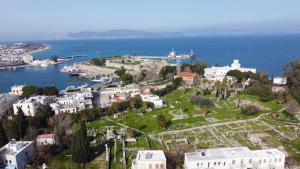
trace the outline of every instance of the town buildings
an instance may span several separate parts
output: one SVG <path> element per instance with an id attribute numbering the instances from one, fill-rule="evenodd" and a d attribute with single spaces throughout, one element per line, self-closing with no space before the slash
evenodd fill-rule
<path id="1" fill-rule="evenodd" d="M 120 86 L 109 88 L 107 88 L 100 92 L 100 103 L 101 107 L 106 107 L 110 106 L 113 102 L 120 102 L 140 94 L 140 90 L 138 86 L 135 84 L 130 84 L 132 85 Z"/>
<path id="2" fill-rule="evenodd" d="M 175 79 L 181 77 L 183 80 L 185 84 L 185 85 L 190 86 L 194 85 L 195 84 L 196 84 L 198 78 L 198 74 L 190 72 L 181 72 L 174 76 Z"/>
<path id="3" fill-rule="evenodd" d="M 28 163 L 30 163 L 32 160 L 34 152 L 34 145 L 33 141 L 21 141 L 11 140 L 10 142 L 0 149 L 0 168 L 7 169 L 25 169 Z"/>
<path id="4" fill-rule="evenodd" d="M 213 66 L 210 68 L 205 68 L 204 71 L 204 75 L 208 80 L 217 81 L 223 81 L 223 80 L 227 73 L 231 70 L 238 70 L 242 72 L 249 72 L 256 73 L 256 69 L 254 68 L 243 68 L 239 62 L 239 60 L 234 60 L 231 66 L 227 66 L 219 67 Z"/>
<path id="5" fill-rule="evenodd" d="M 203 151 L 189 153 L 185 153 L 184 165 L 184 169 L 220 169 L 218 168 L 227 169 L 244 169 L 248 168 L 263 169 L 284 169 L 285 158 L 285 154 L 277 149 L 259 150 L 252 151 L 246 147 L 235 147 L 233 148 L 224 148 L 201 150 Z"/>
<path id="6" fill-rule="evenodd" d="M 38 145 L 52 145 L 56 144 L 55 137 L 55 135 L 53 134 L 41 134 L 43 135 L 38 135 L 36 140 Z"/>
<path id="7" fill-rule="evenodd" d="M 54 97 L 50 96 L 42 96 L 38 95 L 40 96 L 33 96 L 27 99 L 18 100 L 17 102 L 13 104 L 13 108 L 14 114 L 18 114 L 17 113 L 20 107 L 23 112 L 25 116 L 34 116 L 38 108 L 43 105 L 48 105 L 54 101 Z"/>
<path id="8" fill-rule="evenodd" d="M 146 150 L 144 151 L 138 151 L 136 158 L 136 159 L 133 160 L 132 165 L 132 169 L 166 169 L 166 158 L 164 152 L 161 150 Z"/>
<path id="9" fill-rule="evenodd" d="M 161 108 L 163 105 L 163 100 L 158 97 L 160 96 L 152 94 L 149 92 L 145 92 L 140 95 L 142 100 L 142 101 L 146 102 L 150 102 L 153 103 L 155 108 Z"/>
<path id="10" fill-rule="evenodd" d="M 73 86 L 71 87 L 69 87 L 61 92 L 61 96 L 56 98 L 54 103 L 51 103 L 50 106 L 55 113 L 55 114 L 64 113 L 76 113 L 81 110 L 93 108 L 93 103 L 92 101 L 93 97 L 92 88 L 76 88 Z"/>
<path id="11" fill-rule="evenodd" d="M 6 94 L 0 94 L 0 119 L 8 115 L 11 115 L 13 112 L 13 103 L 15 103 L 19 98 L 18 96 Z"/>
<path id="12" fill-rule="evenodd" d="M 23 85 L 15 85 L 11 87 L 11 91 L 10 94 L 12 95 L 16 95 L 21 96 L 23 93 L 23 87 L 26 87 Z"/>
<path id="13" fill-rule="evenodd" d="M 273 79 L 272 90 L 274 93 L 283 92 L 285 92 L 287 89 L 287 85 L 286 87 L 287 82 L 287 78 L 279 77 L 274 77 Z"/>

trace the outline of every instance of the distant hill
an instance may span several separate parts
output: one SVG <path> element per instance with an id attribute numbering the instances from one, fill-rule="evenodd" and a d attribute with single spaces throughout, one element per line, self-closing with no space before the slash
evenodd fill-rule
<path id="1" fill-rule="evenodd" d="M 59 39 L 71 39 L 75 40 L 90 39 L 123 39 L 146 38 L 157 38 L 178 37 L 187 37 L 210 36 L 215 36 L 238 35 L 255 35 L 278 34 L 289 34 L 291 33 L 296 34 L 300 33 L 300 27 L 298 26 L 293 27 L 287 24 L 285 25 L 275 27 L 269 24 L 265 24 L 265 25 L 261 27 L 256 25 L 250 24 L 243 24 L 242 26 L 240 25 L 237 26 L 233 25 L 226 25 L 211 27 L 201 28 L 175 32 L 154 32 L 141 30 L 119 29 L 104 31 L 100 32 L 86 31 L 74 33 L 69 33 Z"/>
<path id="2" fill-rule="evenodd" d="M 71 39 L 121 39 L 140 38 L 151 38 L 160 37 L 160 34 L 158 33 L 151 32 L 139 30 L 132 30 L 124 29 L 120 29 L 118 30 L 111 30 L 100 32 L 85 31 L 76 33 L 68 33 L 66 36 L 66 38 Z"/>

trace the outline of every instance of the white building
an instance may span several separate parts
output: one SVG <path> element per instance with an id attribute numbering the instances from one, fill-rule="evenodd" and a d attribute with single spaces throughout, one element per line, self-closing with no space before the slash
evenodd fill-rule
<path id="1" fill-rule="evenodd" d="M 92 98 L 93 98 L 92 88 L 74 88 L 70 89 L 70 88 L 63 91 L 62 92 L 62 96 L 57 98 L 56 99 L 54 103 L 50 104 L 50 106 L 55 113 L 55 114 L 64 113 L 76 113 L 81 110 L 93 108 Z"/>
<path id="2" fill-rule="evenodd" d="M 44 134 L 42 135 L 38 135 L 36 140 L 38 145 L 52 145 L 56 144 L 55 137 L 55 135 L 53 134 Z"/>
<path id="3" fill-rule="evenodd" d="M 136 158 L 136 159 L 133 160 L 132 165 L 132 169 L 166 169 L 166 158 L 164 152 L 161 150 L 146 150 L 144 151 L 138 151 Z"/>
<path id="4" fill-rule="evenodd" d="M 5 116 L 13 114 L 13 103 L 15 103 L 19 98 L 18 96 L 6 94 L 0 94 L 0 119 Z"/>
<path id="5" fill-rule="evenodd" d="M 252 151 L 245 147 L 237 147 L 233 148 L 229 148 L 209 149 L 198 152 L 189 153 L 185 153 L 184 169 L 220 169 L 218 168 L 227 169 L 246 169 L 250 168 L 261 169 L 284 169 L 285 158 L 285 154 L 277 149 L 259 150 Z"/>
<path id="6" fill-rule="evenodd" d="M 150 102 L 153 103 L 155 108 L 161 108 L 163 105 L 163 100 L 161 99 L 160 98 L 158 95 L 151 94 L 150 92 L 145 92 L 140 95 L 142 100 L 142 101 L 146 102 Z"/>
<path id="7" fill-rule="evenodd" d="M 11 91 L 10 94 L 12 95 L 16 95 L 21 96 L 23 94 L 23 90 L 22 92 L 23 87 L 26 87 L 23 85 L 15 85 L 11 87 Z"/>
<path id="8" fill-rule="evenodd" d="M 19 109 L 20 108 L 21 108 L 25 116 L 34 116 L 38 108 L 42 105 L 47 105 L 53 102 L 54 98 L 51 96 L 34 96 L 27 99 L 24 99 L 20 100 L 13 104 L 13 108 L 14 114 L 18 114 L 17 113 Z"/>
<path id="9" fill-rule="evenodd" d="M 19 141 L 13 140 L 0 149 L 0 168 L 7 169 L 25 169 L 28 163 L 32 161 L 34 150 L 34 145 L 33 141 Z"/>
<path id="10" fill-rule="evenodd" d="M 219 67 L 212 66 L 211 68 L 205 68 L 204 71 L 204 75 L 208 80 L 219 81 L 223 81 L 223 79 L 230 70 L 238 70 L 242 72 L 249 72 L 256 73 L 256 69 L 254 68 L 243 68 L 239 62 L 239 60 L 234 60 L 231 66 L 227 66 Z"/>
<path id="11" fill-rule="evenodd" d="M 285 78 L 281 77 L 275 77 L 274 79 L 273 77 L 272 92 L 275 93 L 279 93 L 286 92 L 288 89 L 286 83 L 287 85 L 287 78 L 283 77 Z"/>
<path id="12" fill-rule="evenodd" d="M 130 84 L 132 85 L 120 86 L 111 88 L 107 88 L 104 90 L 100 92 L 100 103 L 101 107 L 105 107 L 110 106 L 113 102 L 117 102 L 121 100 L 125 100 L 128 98 L 133 97 L 137 95 L 140 95 L 140 90 L 138 86 L 134 84 Z"/>
<path id="13" fill-rule="evenodd" d="M 287 78 L 279 77 L 274 77 L 273 80 L 273 84 L 276 85 L 286 85 L 287 83 Z"/>

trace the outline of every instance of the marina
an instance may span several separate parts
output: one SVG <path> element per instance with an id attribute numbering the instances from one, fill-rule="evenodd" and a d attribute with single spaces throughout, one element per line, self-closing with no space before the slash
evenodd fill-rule
<path id="1" fill-rule="evenodd" d="M 5 70 L 0 70 L 0 92 L 4 92 L 9 91 L 10 87 L 16 84 L 31 84 L 39 86 L 43 86 L 51 84 L 55 84 L 60 90 L 70 85 L 81 85 L 89 81 L 86 79 L 75 77 L 59 71 L 65 66 L 71 65 L 75 62 L 80 62 L 96 57 L 99 50 L 99 57 L 125 55 L 131 54 L 132 55 L 166 57 L 169 51 L 173 49 L 178 53 L 185 53 L 191 49 L 198 54 L 196 58 L 205 61 L 210 65 L 212 64 L 227 65 L 231 64 L 232 60 L 237 59 L 242 60 L 245 67 L 253 65 L 260 71 L 262 70 L 267 72 L 271 75 L 281 76 L 283 70 L 282 65 L 295 57 L 294 53 L 300 53 L 300 47 L 292 44 L 300 44 L 300 36 L 289 36 L 273 35 L 275 36 L 239 37 L 217 37 L 187 38 L 159 39 L 148 39 L 142 40 L 138 39 L 124 40 L 97 40 L 91 41 L 87 40 L 75 41 L 42 41 L 39 43 L 45 43 L 52 47 L 48 50 L 32 54 L 34 58 L 39 60 L 48 59 L 55 55 L 61 56 L 63 58 L 75 58 L 65 63 L 54 65 L 49 65 L 43 68 L 22 66 L 10 67 Z M 268 48 L 264 47 L 264 44 L 270 44 Z M 282 51 L 283 48 L 288 50 Z M 215 42 L 213 43 L 206 43 L 208 42 Z M 78 55 L 83 57 L 76 57 Z M 232 43 L 226 43 L 230 41 Z M 31 77 L 30 79 L 25 77 Z"/>

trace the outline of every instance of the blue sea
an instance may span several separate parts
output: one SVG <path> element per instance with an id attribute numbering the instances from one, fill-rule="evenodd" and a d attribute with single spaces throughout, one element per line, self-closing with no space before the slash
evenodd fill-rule
<path id="1" fill-rule="evenodd" d="M 173 49 L 178 53 L 189 53 L 192 49 L 197 55 L 197 59 L 205 61 L 210 65 L 230 65 L 233 59 L 239 59 L 243 67 L 253 67 L 258 69 L 258 71 L 266 71 L 269 75 L 280 76 L 283 74 L 283 65 L 294 59 L 300 59 L 300 35 L 265 35 L 263 36 L 232 36 L 212 37 L 178 38 L 152 39 L 97 40 L 41 41 L 34 41 L 34 43 L 45 43 L 50 45 L 51 49 L 41 52 L 33 54 L 34 58 L 39 59 L 49 58 L 53 55 L 58 55 L 62 57 L 66 57 L 76 55 L 87 55 L 88 57 L 77 58 L 73 61 L 81 61 L 95 57 L 98 52 L 98 56 L 129 55 L 145 55 L 166 56 Z M 21 68 L 14 70 L 0 71 L 0 93 L 9 91 L 11 86 L 15 84 L 35 85 L 40 86 L 56 85 L 60 90 L 69 85 L 80 85 L 85 83 L 86 81 L 58 71 L 65 64 L 60 64 L 46 68 Z M 66 64 L 70 64 L 73 62 L 68 62 Z"/>

